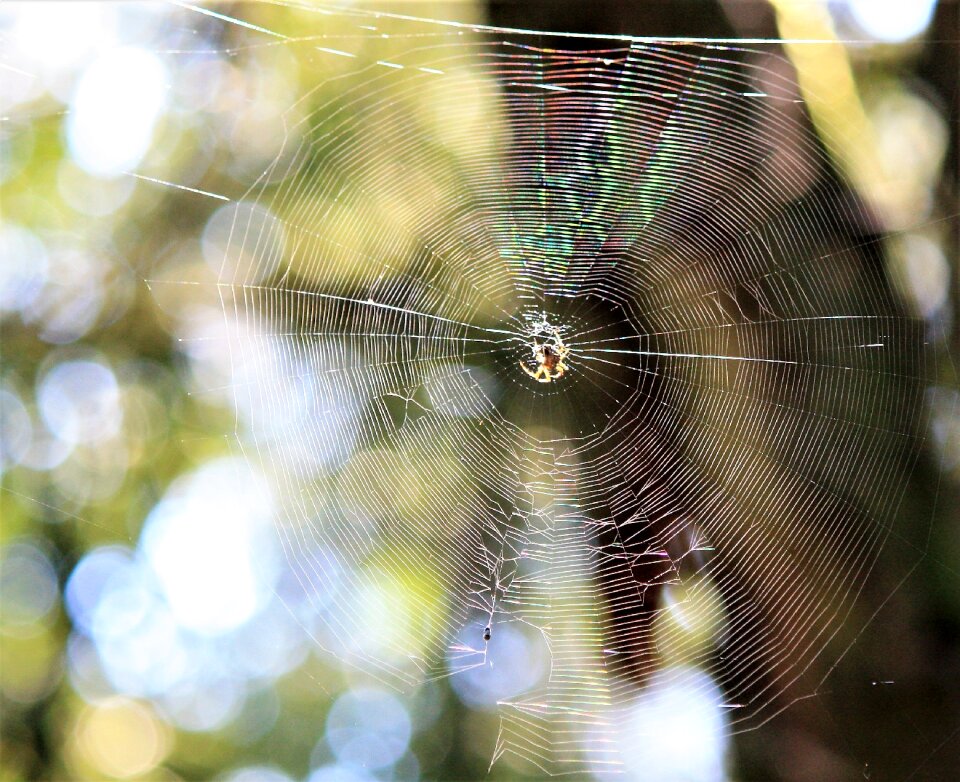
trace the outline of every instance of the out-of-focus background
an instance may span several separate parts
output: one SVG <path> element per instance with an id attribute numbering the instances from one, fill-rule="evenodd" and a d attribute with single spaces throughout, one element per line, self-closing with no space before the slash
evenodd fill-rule
<path id="1" fill-rule="evenodd" d="M 280 150 L 277 117 L 317 83 L 318 75 L 282 45 L 242 49 L 243 33 L 295 22 L 300 10 L 281 4 L 188 4 L 36 2 L 0 5 L 0 351 L 0 558 L 0 702 L 3 728 L 0 779 L 217 779 L 252 782 L 513 778 L 520 772 L 504 762 L 487 771 L 496 739 L 497 685 L 480 677 L 432 682 L 410 693 L 395 693 L 342 667 L 312 640 L 290 589 L 268 504 L 234 445 L 234 412 L 215 332 L 222 313 L 189 282 L 204 280 L 222 259 L 236 209 L 217 195 L 244 193 Z M 819 710 L 798 702 L 761 728 L 719 744 L 682 702 L 646 761 L 650 779 L 952 779 L 960 766 L 960 437 L 958 233 L 958 138 L 960 7 L 955 1 L 908 0 L 526 3 L 399 3 L 390 9 L 426 17 L 536 29 L 645 35 L 839 40 L 828 52 L 786 43 L 812 118 L 840 129 L 829 148 L 846 180 L 878 218 L 886 269 L 911 313 L 926 320 L 932 366 L 922 471 L 899 508 L 910 538 L 892 541 L 877 568 L 887 602 L 817 695 Z M 900 583 L 883 584 L 883 562 L 898 559 L 898 547 L 917 564 Z M 240 31 L 223 16 L 246 20 Z"/>

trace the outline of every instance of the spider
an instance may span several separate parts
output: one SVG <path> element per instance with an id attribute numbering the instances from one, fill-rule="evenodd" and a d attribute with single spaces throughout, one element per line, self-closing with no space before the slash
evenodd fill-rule
<path id="1" fill-rule="evenodd" d="M 553 329 L 554 336 L 553 344 L 540 344 L 534 339 L 532 350 L 536 366 L 535 370 L 530 368 L 521 361 L 520 366 L 527 374 L 535 380 L 542 383 L 548 383 L 561 377 L 568 368 L 564 361 L 570 351 L 564 344 L 557 329 Z"/>

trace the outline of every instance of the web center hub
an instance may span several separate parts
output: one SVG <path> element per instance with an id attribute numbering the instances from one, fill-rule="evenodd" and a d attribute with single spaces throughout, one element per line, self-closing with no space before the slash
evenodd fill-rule
<path id="1" fill-rule="evenodd" d="M 521 360 L 519 365 L 527 375 L 537 382 L 547 383 L 559 380 L 569 368 L 566 362 L 571 350 L 563 341 L 559 328 L 552 326 L 545 321 L 534 325 L 529 345 L 530 355 L 525 361 Z"/>

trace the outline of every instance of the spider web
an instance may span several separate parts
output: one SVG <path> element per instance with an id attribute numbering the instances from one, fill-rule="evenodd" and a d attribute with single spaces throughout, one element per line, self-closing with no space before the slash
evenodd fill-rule
<path id="1" fill-rule="evenodd" d="M 851 641 L 841 632 L 891 527 L 917 448 L 924 362 L 923 326 L 903 315 L 883 273 L 863 210 L 836 181 L 779 56 L 771 45 L 577 37 L 475 28 L 366 12 L 320 9 L 314 30 L 264 34 L 318 74 L 317 86 L 284 113 L 284 148 L 243 200 L 256 208 L 237 213 L 217 285 L 227 327 L 240 441 L 248 458 L 274 478 L 284 510 L 278 525 L 289 563 L 312 606 L 310 627 L 325 650 L 399 688 L 491 665 L 492 646 L 508 627 L 522 631 L 549 661 L 537 683 L 498 702 L 501 727 L 493 759 L 511 753 L 549 774 L 619 768 L 624 715 L 638 689 L 655 677 L 698 668 L 721 688 L 732 731 L 754 727 L 817 686 L 814 663 L 834 663 Z M 568 350 L 565 373 L 537 383 L 522 368 L 536 369 L 535 346 L 554 335 Z"/>

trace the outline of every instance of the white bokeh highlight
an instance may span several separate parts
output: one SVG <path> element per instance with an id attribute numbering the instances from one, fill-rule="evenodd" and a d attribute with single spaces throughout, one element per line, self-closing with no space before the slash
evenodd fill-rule
<path id="1" fill-rule="evenodd" d="M 82 75 L 72 99 L 67 124 L 67 137 L 71 153 L 76 163 L 91 174 L 104 177 L 117 176 L 137 166 L 148 150 L 156 122 L 165 106 L 168 75 L 159 58 L 148 52 L 136 48 L 124 47 L 107 52 L 91 64 Z"/>
<path id="2" fill-rule="evenodd" d="M 178 483 L 149 516 L 141 545 L 178 624 L 199 634 L 217 635 L 237 628 L 249 620 L 262 606 L 264 592 L 272 587 L 276 577 L 276 559 L 272 552 L 273 535 L 268 495 L 265 485 L 254 478 L 243 463 L 227 460 L 210 464 Z"/>
<path id="3" fill-rule="evenodd" d="M 880 41 L 891 43 L 903 42 L 922 33 L 929 24 L 936 6 L 936 0 L 847 0 L 847 5 L 859 27 L 872 37 Z"/>

